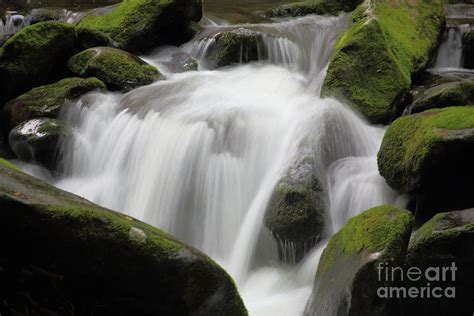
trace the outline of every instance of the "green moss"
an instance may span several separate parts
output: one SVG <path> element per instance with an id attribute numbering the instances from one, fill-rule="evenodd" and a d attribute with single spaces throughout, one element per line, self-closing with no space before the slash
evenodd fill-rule
<path id="1" fill-rule="evenodd" d="M 79 76 L 91 77 L 90 76 L 96 77 L 103 81 L 109 89 L 127 91 L 139 86 L 149 84 L 159 77 L 160 74 L 156 67 L 147 64 L 142 60 L 137 57 L 126 52 L 113 48 L 99 47 L 86 50 L 72 57 L 69 61 L 69 66 L 72 72 Z"/>
<path id="2" fill-rule="evenodd" d="M 17 166 L 16 166 L 10 162 L 2 158 L 0 158 L 0 164 L 4 166 L 5 167 L 19 171 L 20 171 Z"/>
<path id="3" fill-rule="evenodd" d="M 389 185 L 404 192 L 410 192 L 418 188 L 420 184 L 419 181 L 434 160 L 436 155 L 440 150 L 444 143 L 449 143 L 451 134 L 448 130 L 457 131 L 474 128 L 474 107 L 468 107 L 452 107 L 441 109 L 435 109 L 418 114 L 401 117 L 392 123 L 385 135 L 378 156 L 378 164 L 380 173 L 386 180 Z M 470 138 L 464 138 L 465 142 Z"/>
<path id="4" fill-rule="evenodd" d="M 166 42 L 166 38 L 171 39 L 170 34 L 166 34 L 183 28 L 186 29 L 192 21 L 199 21 L 201 17 L 201 5 L 200 1 L 151 0 L 124 0 L 119 6 L 110 12 L 102 16 L 88 15 L 80 21 L 78 26 L 102 32 L 109 35 L 120 47 L 129 50 L 139 50 L 150 47 L 154 44 Z M 170 26 L 175 29 L 166 29 Z"/>
<path id="5" fill-rule="evenodd" d="M 327 96 L 332 94 L 341 96 L 352 102 L 356 109 L 363 113 L 371 121 L 377 123 L 385 123 L 398 112 L 397 107 L 411 84 L 411 75 L 421 70 L 427 66 L 431 53 L 436 46 L 439 33 L 444 20 L 444 15 L 442 7 L 438 2 L 432 2 L 428 3 L 422 0 L 406 1 L 375 0 L 362 3 L 352 14 L 349 28 L 340 35 L 334 50 L 322 90 L 322 95 Z"/>
<path id="6" fill-rule="evenodd" d="M 22 92 L 27 91 L 37 85 L 41 85 L 56 81 L 67 71 L 66 62 L 69 57 L 75 53 L 76 35 L 74 26 L 65 23 L 55 22 L 44 22 L 33 25 L 24 28 L 7 41 L 0 51 L 0 84 L 2 87 L 2 94 L 0 97 L 0 101 L 6 101 Z"/>
<path id="7" fill-rule="evenodd" d="M 210 52 L 208 59 L 214 63 L 216 67 L 223 67 L 234 63 L 256 61 L 259 57 L 258 46 L 259 48 L 259 43 L 262 39 L 261 33 L 260 33 L 241 28 L 233 30 L 223 32 L 215 36 L 216 43 Z"/>
<path id="8" fill-rule="evenodd" d="M 403 252 L 406 245 L 403 240 L 411 230 L 413 216 L 407 211 L 402 211 L 393 206 L 387 205 L 383 205 L 368 210 L 348 220 L 345 226 L 331 238 L 323 253 L 318 267 L 317 276 L 330 269 L 335 262 L 339 260 L 345 260 L 358 255 L 364 255 L 382 252 L 382 258 L 389 258 L 394 257 Z"/>

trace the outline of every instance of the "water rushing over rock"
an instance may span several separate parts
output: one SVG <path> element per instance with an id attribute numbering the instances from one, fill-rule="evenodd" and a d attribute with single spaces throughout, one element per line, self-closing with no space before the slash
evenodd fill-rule
<path id="1" fill-rule="evenodd" d="M 303 144 L 315 158 L 318 175 L 326 192 L 330 218 L 326 226 L 327 236 L 342 226 L 347 218 L 378 204 L 396 202 L 397 195 L 389 189 L 377 171 L 376 154 L 383 135 L 383 129 L 369 126 L 365 121 L 339 101 L 332 99 L 320 99 L 318 93 L 335 39 L 345 23 L 345 17 L 333 18 L 311 16 L 286 22 L 245 27 L 265 34 L 263 44 L 268 55 L 258 62 L 232 66 L 216 70 L 206 69 L 206 52 L 212 48 L 212 40 L 205 42 L 200 38 L 182 47 L 199 60 L 201 71 L 167 75 L 167 80 L 133 90 L 127 94 L 88 94 L 62 115 L 75 129 L 75 140 L 63 146 L 64 158 L 62 162 L 66 176 L 57 185 L 107 207 L 124 212 L 159 227 L 210 255 L 226 268 L 236 281 L 251 315 L 295 315 L 302 314 L 311 291 L 317 263 L 325 244 L 322 240 L 300 265 L 289 265 L 278 262 L 276 244 L 262 223 L 272 192 L 287 167 Z M 159 59 L 147 55 L 147 59 L 159 63 Z"/>

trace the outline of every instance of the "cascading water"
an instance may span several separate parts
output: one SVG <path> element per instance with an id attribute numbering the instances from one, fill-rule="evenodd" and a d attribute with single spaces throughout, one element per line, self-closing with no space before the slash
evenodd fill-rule
<path id="1" fill-rule="evenodd" d="M 469 24 L 464 24 L 462 25 L 458 25 L 448 26 L 445 31 L 442 41 L 440 45 L 435 63 L 435 68 L 462 68 L 463 63 L 462 42 L 462 37 L 463 33 L 470 29 Z"/>
<path id="2" fill-rule="evenodd" d="M 251 315 L 298 315 L 302 313 L 310 294 L 318 261 L 326 242 L 322 240 L 298 266 L 278 262 L 276 247 L 269 232 L 262 224 L 268 202 L 279 179 L 304 142 L 318 163 L 318 177 L 326 182 L 330 220 L 327 225 L 329 234 L 342 226 L 346 219 L 370 207 L 384 203 L 396 203 L 398 196 L 388 188 L 378 173 L 375 157 L 383 135 L 383 129 L 369 126 L 353 111 L 334 99 L 320 99 L 318 95 L 329 57 L 337 35 L 344 26 L 346 17 L 333 18 L 311 16 L 286 22 L 252 26 L 256 30 L 265 33 L 264 46 L 267 52 L 265 60 L 247 65 L 237 65 L 217 70 L 204 70 L 179 74 L 168 74 L 167 80 L 134 90 L 127 94 L 88 94 L 62 115 L 76 129 L 73 141 L 64 145 L 63 167 L 66 177 L 55 184 L 105 206 L 131 215 L 163 229 L 187 243 L 193 245 L 213 257 L 234 277 Z M 212 49 L 212 43 L 197 39 L 182 47 L 200 59 L 200 66 L 205 65 L 206 50 Z M 146 59 L 159 64 L 163 52 Z"/>

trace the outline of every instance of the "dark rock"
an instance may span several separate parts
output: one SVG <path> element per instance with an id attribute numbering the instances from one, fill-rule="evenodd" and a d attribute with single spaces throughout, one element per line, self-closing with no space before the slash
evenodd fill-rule
<path id="1" fill-rule="evenodd" d="M 2 313 L 20 315 L 26 310 L 32 315 L 69 315 L 73 314 L 90 315 L 219 315 L 239 316 L 247 314 L 233 281 L 224 270 L 204 254 L 176 240 L 160 230 L 129 217 L 100 207 L 84 199 L 51 186 L 24 173 L 8 167 L 0 162 L 0 263 L 0 298 Z"/>
<path id="2" fill-rule="evenodd" d="M 464 66 L 465 68 L 474 69 L 474 30 L 471 30 L 463 34 L 462 42 L 463 44 L 463 50 Z"/>
<path id="3" fill-rule="evenodd" d="M 187 53 L 183 52 L 179 52 L 177 53 L 176 53 L 171 56 L 171 60 L 166 64 L 169 69 L 174 72 L 177 73 L 185 72 L 190 71 L 197 71 L 198 69 L 198 62 Z"/>
<path id="4" fill-rule="evenodd" d="M 323 15 L 327 14 L 332 15 L 336 15 L 343 11 L 347 12 L 352 11 L 364 0 L 307 0 L 283 5 L 271 10 L 270 12 L 270 16 L 277 17 L 286 17 L 291 16 L 291 17 L 308 15 L 309 14 L 314 14 Z"/>
<path id="5" fill-rule="evenodd" d="M 55 166 L 58 152 L 58 147 L 63 140 L 70 134 L 68 127 L 61 121 L 55 119 L 45 118 L 39 118 L 26 121 L 11 130 L 9 134 L 9 142 L 12 149 L 19 159 L 29 162 L 36 162 L 52 170 Z"/>

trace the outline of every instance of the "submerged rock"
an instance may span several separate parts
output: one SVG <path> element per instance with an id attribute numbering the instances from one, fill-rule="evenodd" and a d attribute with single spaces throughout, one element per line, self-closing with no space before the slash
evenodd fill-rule
<path id="1" fill-rule="evenodd" d="M 39 118 L 24 122 L 10 131 L 9 136 L 9 142 L 12 149 L 19 159 L 28 162 L 36 162 L 50 169 L 54 169 L 58 152 L 58 146 L 62 140 L 70 134 L 70 130 L 62 121 L 48 118 Z"/>
<path id="2" fill-rule="evenodd" d="M 412 216 L 410 212 L 397 209 L 396 207 L 385 205 L 370 209 L 348 220 L 345 226 L 331 238 L 321 257 L 318 267 L 313 291 L 305 311 L 305 315 L 388 315 L 390 301 L 380 299 L 377 294 L 377 289 L 382 286 L 387 286 L 391 282 L 384 282 L 379 279 L 377 268 L 381 265 L 385 267 L 399 265 L 403 263 L 412 227 Z"/>
<path id="3" fill-rule="evenodd" d="M 464 66 L 465 68 L 474 69 L 474 29 L 463 34 L 462 42 L 463 44 L 463 50 Z"/>
<path id="4" fill-rule="evenodd" d="M 54 82 L 67 74 L 66 60 L 75 53 L 76 35 L 74 26 L 68 24 L 57 22 L 45 22 L 26 27 L 17 33 L 5 43 L 0 53 L 0 85 L 2 89 L 0 96 L 0 105 L 14 97 L 33 88 L 33 87 Z"/>
<path id="5" fill-rule="evenodd" d="M 169 1 L 157 0 L 130 0 L 123 2 L 111 11 L 105 14 L 97 15 L 92 11 L 81 20 L 78 25 L 82 27 L 88 28 L 105 33 L 111 37 L 113 41 L 117 43 L 118 47 L 132 51 L 142 51 L 160 45 L 168 44 L 175 45 L 179 45 L 191 39 L 194 34 L 192 30 L 194 22 L 198 22 L 202 17 L 202 4 L 200 0 L 173 0 Z"/>
<path id="6" fill-rule="evenodd" d="M 271 10 L 270 15 L 274 17 L 289 17 L 302 16 L 311 14 L 326 15 L 324 14 L 336 15 L 343 11 L 347 12 L 352 11 L 363 1 L 361 0 L 306 0 L 283 5 Z"/>
<path id="7" fill-rule="evenodd" d="M 241 27 L 236 29 L 219 33 L 213 37 L 215 41 L 207 57 L 212 64 L 216 67 L 223 67 L 235 63 L 243 63 L 253 61 L 257 61 L 259 58 L 259 51 L 263 50 L 262 40 L 263 34 L 258 32 L 252 31 Z"/>
<path id="8" fill-rule="evenodd" d="M 402 117 L 393 122 L 386 132 L 378 156 L 378 164 L 380 173 L 391 187 L 401 192 L 415 194 L 417 201 L 417 219 L 427 219 L 440 210 L 453 210 L 465 208 L 474 205 L 474 197 L 472 193 L 472 177 L 474 173 L 474 166 L 472 162 L 474 158 L 474 106 L 435 109 L 420 113 Z"/>
<path id="9" fill-rule="evenodd" d="M 95 47 L 84 51 L 72 57 L 68 63 L 70 70 L 76 75 L 83 77 L 96 77 L 105 83 L 109 90 L 115 90 L 128 91 L 140 86 L 149 84 L 161 76 L 157 69 L 136 56 L 118 49 L 109 47 Z"/>
<path id="10" fill-rule="evenodd" d="M 416 113 L 435 108 L 442 108 L 452 106 L 461 106 L 474 104 L 474 81 L 470 80 L 463 80 L 443 84 L 433 87 L 416 96 L 411 106 L 410 107 L 411 113 Z"/>
<path id="11" fill-rule="evenodd" d="M 167 65 L 173 72 L 177 73 L 191 71 L 197 71 L 198 69 L 198 62 L 187 53 L 183 52 L 180 52 L 173 54 L 170 61 Z"/>
<path id="12" fill-rule="evenodd" d="M 43 86 L 35 88 L 24 94 L 12 100 L 5 105 L 2 114 L 9 131 L 21 123 L 30 119 L 43 117 L 56 118 L 66 101 L 72 99 L 76 98 L 90 91 L 106 88 L 104 83 L 95 78 L 81 79 L 83 78 L 68 78 L 59 81 L 53 84 Z"/>
<path id="13" fill-rule="evenodd" d="M 196 250 L 174 239 L 160 230 L 124 215 L 100 207 L 84 199 L 53 187 L 26 174 L 3 165 L 0 160 L 0 248 L 0 298 L 2 309 L 13 314 L 20 314 L 27 310 L 32 314 L 66 315 L 70 314 L 101 315 L 247 315 L 246 310 L 232 280 L 227 273 L 208 257 Z"/>
<path id="14" fill-rule="evenodd" d="M 417 230 L 410 240 L 407 257 L 407 268 L 414 267 L 421 270 L 432 269 L 429 280 L 424 274 L 417 283 L 406 280 L 405 287 L 426 287 L 428 283 L 432 289 L 438 287 L 442 289 L 436 293 L 443 296 L 418 299 L 403 299 L 403 310 L 406 314 L 445 315 L 466 315 L 472 313 L 472 293 L 474 293 L 474 209 L 444 213 L 439 213 Z M 445 296 L 454 294 L 455 298 Z M 450 288 L 449 292 L 445 291 Z"/>
<path id="15" fill-rule="evenodd" d="M 441 2 L 435 1 L 428 2 L 421 0 L 410 1 L 366 0 L 352 13 L 349 28 L 341 34 L 336 44 L 322 89 L 322 96 L 334 95 L 342 97 L 352 102 L 353 106 L 373 123 L 386 123 L 402 112 L 400 106 L 411 84 L 411 76 L 423 70 L 428 65 L 432 53 L 437 46 L 438 40 L 444 21 L 444 13 Z"/>
<path id="16" fill-rule="evenodd" d="M 316 176 L 313 159 L 308 156 L 303 156 L 290 167 L 283 178 L 279 183 L 273 195 L 267 212 L 265 216 L 265 223 L 277 241 L 280 259 L 286 262 L 294 263 L 300 261 L 304 256 L 317 242 L 324 229 L 325 215 L 325 210 L 324 193 Z"/>

